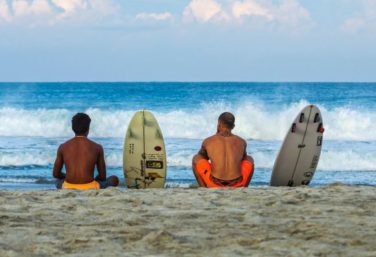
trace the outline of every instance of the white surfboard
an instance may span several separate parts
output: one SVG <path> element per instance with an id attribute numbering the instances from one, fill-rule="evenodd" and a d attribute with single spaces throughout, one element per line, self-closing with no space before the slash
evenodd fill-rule
<path id="1" fill-rule="evenodd" d="M 131 121 L 127 130 L 123 150 L 123 169 L 125 178 L 125 182 L 128 188 L 163 188 L 165 183 L 167 166 L 165 146 L 163 136 L 157 121 L 151 112 L 144 110 L 136 112 Z"/>
<path id="2" fill-rule="evenodd" d="M 324 130 L 322 117 L 319 108 L 313 105 L 309 105 L 304 108 L 297 116 L 290 127 L 274 164 L 270 185 L 273 186 L 291 186 L 308 185 L 312 179 L 316 169 L 320 156 L 323 139 L 323 134 Z"/>

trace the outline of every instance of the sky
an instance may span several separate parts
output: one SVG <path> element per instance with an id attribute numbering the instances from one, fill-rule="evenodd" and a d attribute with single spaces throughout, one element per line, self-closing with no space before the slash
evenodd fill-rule
<path id="1" fill-rule="evenodd" d="M 376 0 L 0 0 L 0 82 L 91 81 L 307 81 L 327 81 L 376 82 Z"/>

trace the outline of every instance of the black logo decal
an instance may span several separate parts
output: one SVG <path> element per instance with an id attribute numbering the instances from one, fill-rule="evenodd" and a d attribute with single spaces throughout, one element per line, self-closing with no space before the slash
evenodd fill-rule
<path id="1" fill-rule="evenodd" d="M 322 136 L 318 136 L 317 139 L 317 146 L 321 146 L 322 144 Z"/>
<path id="2" fill-rule="evenodd" d="M 163 169 L 163 162 L 161 161 L 146 161 L 146 168 L 157 169 Z"/>
<path id="3" fill-rule="evenodd" d="M 320 156 L 315 155 L 312 160 L 310 168 L 313 169 L 315 169 L 318 163 L 319 157 Z"/>

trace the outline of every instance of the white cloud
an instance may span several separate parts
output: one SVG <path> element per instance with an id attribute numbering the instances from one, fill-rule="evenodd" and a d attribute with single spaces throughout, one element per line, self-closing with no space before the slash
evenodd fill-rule
<path id="1" fill-rule="evenodd" d="M 115 15 L 119 8 L 110 0 L 50 0 L 54 5 L 62 10 L 56 17 L 56 22 L 60 22 L 66 20 L 70 20 L 84 22 L 95 23 L 96 20 L 99 20 L 103 17 L 115 18 L 112 16 Z"/>
<path id="2" fill-rule="evenodd" d="M 345 20 L 342 26 L 342 30 L 346 31 L 347 32 L 356 32 L 366 27 L 367 23 L 365 19 L 361 18 L 350 18 L 346 20 Z"/>
<path id="3" fill-rule="evenodd" d="M 26 0 L 19 0 L 17 1 L 13 1 L 12 5 L 13 13 L 15 17 L 20 17 L 30 15 L 43 15 L 52 14 L 53 12 L 47 0 L 35 0 L 32 2 L 30 2 Z"/>
<path id="4" fill-rule="evenodd" d="M 89 9 L 89 1 L 83 0 L 52 0 L 52 3 L 58 7 L 64 10 L 64 13 L 71 13 L 75 12 Z"/>
<path id="5" fill-rule="evenodd" d="M 105 16 L 109 16 L 117 12 L 118 8 L 111 0 L 9 0 L 11 1 L 4 0 L 0 0 L 0 20 L 2 19 L 8 23 L 18 23 L 25 24 L 29 26 L 33 26 L 37 24 L 49 25 L 67 21 L 75 20 L 92 22 Z"/>
<path id="6" fill-rule="evenodd" d="M 49 14 L 53 13 L 52 9 L 47 0 L 34 0 L 30 8 L 32 13 L 37 14 Z"/>
<path id="7" fill-rule="evenodd" d="M 9 7 L 6 0 L 0 0 L 0 23 L 1 21 L 10 22 L 11 20 L 11 16 Z"/>
<path id="8" fill-rule="evenodd" d="M 275 18 L 279 23 L 294 27 L 300 27 L 302 24 L 311 25 L 312 19 L 311 21 L 310 13 L 301 5 L 300 5 L 298 1 L 294 0 L 283 0 L 280 5 L 275 8 L 274 9 L 274 16 Z"/>
<path id="9" fill-rule="evenodd" d="M 269 23 L 275 23 L 279 25 L 296 28 L 304 27 L 313 23 L 309 12 L 296 0 L 280 0 L 276 1 L 270 0 L 216 0 L 191 0 L 189 4 L 185 9 L 183 15 L 185 17 L 195 21 L 204 22 L 218 21 L 219 20 L 229 22 L 236 22 L 240 21 L 245 22 L 253 18 L 257 18 Z"/>
<path id="10" fill-rule="evenodd" d="M 222 19 L 226 19 L 227 15 L 222 11 L 222 8 L 220 4 L 214 0 L 192 0 L 189 4 L 185 9 L 183 15 L 185 19 L 189 20 L 193 20 L 201 22 L 207 22 L 214 19 L 220 20 Z"/>
<path id="11" fill-rule="evenodd" d="M 232 9 L 232 13 L 234 17 L 238 19 L 242 17 L 243 16 L 262 16 L 268 19 L 273 19 L 273 17 L 268 9 L 264 7 L 255 1 L 251 0 L 247 1 L 242 1 L 244 2 L 237 1 L 233 4 Z"/>
<path id="12" fill-rule="evenodd" d="M 376 0 L 360 0 L 360 1 L 362 8 L 356 15 L 345 20 L 342 25 L 341 28 L 343 31 L 353 33 L 364 31 L 376 31 Z"/>
<path id="13" fill-rule="evenodd" d="M 140 13 L 136 15 L 136 20 L 147 20 L 164 21 L 171 20 L 173 19 L 173 15 L 169 12 L 165 12 L 161 13 Z"/>

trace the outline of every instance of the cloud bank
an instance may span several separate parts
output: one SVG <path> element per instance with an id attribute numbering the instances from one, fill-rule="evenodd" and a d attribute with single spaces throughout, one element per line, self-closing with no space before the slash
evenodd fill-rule
<path id="1" fill-rule="evenodd" d="M 277 24 L 296 28 L 311 25 L 312 21 L 310 13 L 296 0 L 281 0 L 276 2 L 269 0 L 241 0 L 191 0 L 190 2 L 183 12 L 183 16 L 186 21 L 196 21 L 201 23 L 214 22 L 223 22 L 239 24 L 250 23 L 255 19 L 267 23 Z"/>
<path id="2" fill-rule="evenodd" d="M 173 16 L 170 12 L 156 13 L 146 13 L 145 12 L 137 14 L 135 19 L 137 20 L 148 21 L 168 21 L 173 20 Z"/>
<path id="3" fill-rule="evenodd" d="M 243 24 L 253 24 L 255 19 L 264 23 L 277 24 L 292 27 L 303 27 L 312 22 L 310 14 L 297 0 L 226 0 L 190 0 L 184 9 L 177 13 L 167 12 L 141 12 L 134 15 L 132 19 L 139 21 L 157 22 L 174 20 L 174 16 L 181 17 L 182 21 L 189 22 L 196 22 L 201 24 L 210 23 L 219 23 L 223 22 L 236 25 Z M 0 0 L 0 24 L 18 24 L 30 26 L 47 25 L 51 26 L 69 21 L 82 25 L 103 22 L 111 23 L 116 20 L 122 20 L 123 22 L 128 19 L 118 2 L 110 0 Z"/>
<path id="4" fill-rule="evenodd" d="M 117 26 L 123 26 L 128 23 L 133 25 L 169 22 L 179 23 L 179 22 L 203 24 L 228 24 L 236 26 L 265 28 L 269 25 L 274 28 L 283 27 L 293 31 L 310 28 L 315 23 L 312 18 L 311 13 L 301 4 L 302 0 L 189 0 L 178 9 L 159 12 L 138 12 L 131 14 L 127 12 L 125 1 L 107 0 L 0 0 L 0 26 L 17 25 L 26 27 L 51 26 L 68 23 L 81 26 L 106 24 L 109 28 L 113 23 Z M 342 31 L 354 33 L 363 32 L 376 32 L 376 0 L 347 0 L 346 2 L 337 4 L 339 8 L 348 5 L 352 6 L 354 14 L 350 17 L 343 17 L 343 21 L 339 26 Z"/>
<path id="5" fill-rule="evenodd" d="M 116 13 L 119 7 L 109 0 L 35 0 L 31 1 L 25 0 L 13 0 L 9 1 L 5 0 L 0 0 L 0 23 L 13 24 L 26 24 L 30 26 L 43 25 L 52 25 L 67 21 L 76 21 L 83 22 L 87 21 L 92 22 L 99 20 L 103 17 L 107 17 Z"/>
<path id="6" fill-rule="evenodd" d="M 357 12 L 357 14 L 350 18 L 346 19 L 342 25 L 342 30 L 346 32 L 355 33 L 365 31 L 369 31 L 376 32 L 376 0 L 356 0 L 360 2 L 361 6 L 361 10 Z"/>
<path id="7" fill-rule="evenodd" d="M 227 14 L 222 10 L 222 6 L 217 2 L 214 0 L 192 0 L 185 9 L 183 13 L 183 17 L 188 21 L 196 21 L 204 23 L 209 21 L 216 20 L 220 20 L 227 19 Z"/>

